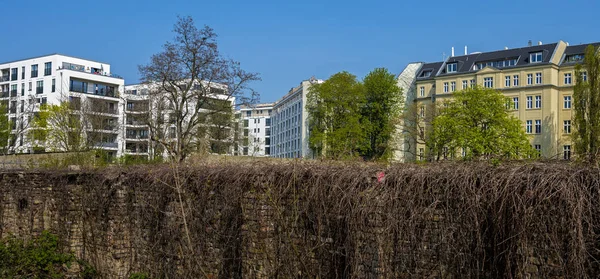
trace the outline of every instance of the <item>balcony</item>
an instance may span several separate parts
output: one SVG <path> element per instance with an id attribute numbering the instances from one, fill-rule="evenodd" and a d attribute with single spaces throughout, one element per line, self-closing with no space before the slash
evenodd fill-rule
<path id="1" fill-rule="evenodd" d="M 126 139 L 136 139 L 145 140 L 149 138 L 148 135 L 141 135 L 137 134 L 139 135 L 133 134 L 127 134 L 126 137 Z"/>
<path id="2" fill-rule="evenodd" d="M 10 93 L 10 97 L 17 97 L 17 90 L 11 90 Z"/>
<path id="3" fill-rule="evenodd" d="M 95 144 L 95 147 L 100 148 L 118 148 L 118 143 L 114 142 L 100 142 Z"/>
<path id="4" fill-rule="evenodd" d="M 0 92 L 0 98 L 5 98 L 9 97 L 10 93 L 9 95 L 9 91 L 4 91 Z"/>
<path id="5" fill-rule="evenodd" d="M 6 82 L 10 81 L 10 77 L 7 75 L 2 76 L 0 78 L 0 82 Z"/>

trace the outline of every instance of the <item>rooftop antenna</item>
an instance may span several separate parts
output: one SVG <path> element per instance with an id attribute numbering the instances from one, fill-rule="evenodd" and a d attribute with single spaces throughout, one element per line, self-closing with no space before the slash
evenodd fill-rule
<path id="1" fill-rule="evenodd" d="M 530 39 L 528 42 L 528 46 L 532 46 L 532 42 Z"/>

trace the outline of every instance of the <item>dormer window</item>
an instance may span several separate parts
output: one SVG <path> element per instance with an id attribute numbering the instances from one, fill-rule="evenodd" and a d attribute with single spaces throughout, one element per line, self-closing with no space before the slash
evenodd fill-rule
<path id="1" fill-rule="evenodd" d="M 530 53 L 530 63 L 538 63 L 543 61 L 542 57 L 542 52 L 533 52 L 535 53 Z"/>
<path id="2" fill-rule="evenodd" d="M 447 64 L 447 67 L 446 72 L 449 73 L 457 72 L 457 63 L 449 63 L 451 64 Z"/>
<path id="3" fill-rule="evenodd" d="M 421 77 L 430 77 L 432 72 L 431 70 L 426 70 L 422 72 Z"/>
<path id="4" fill-rule="evenodd" d="M 583 61 L 584 57 L 584 55 L 582 54 L 577 54 L 573 55 L 567 55 L 565 59 L 565 63 L 574 62 L 578 62 Z"/>

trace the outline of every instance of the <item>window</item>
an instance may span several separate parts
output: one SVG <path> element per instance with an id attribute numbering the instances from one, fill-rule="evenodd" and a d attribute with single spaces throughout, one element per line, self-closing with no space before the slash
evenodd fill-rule
<path id="1" fill-rule="evenodd" d="M 419 160 L 422 160 L 420 161 L 424 160 L 424 148 L 419 148 Z"/>
<path id="2" fill-rule="evenodd" d="M 493 77 L 488 77 L 484 78 L 484 87 L 489 88 L 493 88 Z"/>
<path id="3" fill-rule="evenodd" d="M 532 132 L 532 120 L 526 120 L 526 132 L 527 134 L 531 134 Z"/>
<path id="4" fill-rule="evenodd" d="M 43 80 L 39 80 L 41 81 L 37 81 L 36 90 L 36 94 L 42 94 L 43 92 Z"/>
<path id="5" fill-rule="evenodd" d="M 564 101 L 563 108 L 566 109 L 571 109 L 571 96 L 564 96 L 563 99 L 564 97 Z"/>
<path id="6" fill-rule="evenodd" d="M 268 118 L 264 121 L 266 122 L 265 125 L 266 126 L 271 126 L 271 120 L 272 119 Z"/>
<path id="7" fill-rule="evenodd" d="M 11 71 L 11 81 L 14 81 L 18 79 L 18 68 L 12 68 Z"/>
<path id="8" fill-rule="evenodd" d="M 456 82 L 452 81 L 454 82 L 451 82 L 451 92 L 457 91 L 456 90 Z"/>
<path id="9" fill-rule="evenodd" d="M 532 85 L 533 83 L 533 75 L 531 74 L 527 74 L 527 85 Z"/>
<path id="10" fill-rule="evenodd" d="M 533 107 L 532 105 L 533 97 L 531 96 L 527 96 L 526 99 L 526 107 L 527 109 L 531 109 Z"/>
<path id="11" fill-rule="evenodd" d="M 543 59 L 542 52 L 533 52 L 535 53 L 530 53 L 530 63 L 538 63 L 543 61 Z"/>
<path id="12" fill-rule="evenodd" d="M 540 72 L 541 73 L 536 73 L 536 84 L 542 84 L 542 73 Z"/>
<path id="13" fill-rule="evenodd" d="M 422 72 L 421 77 L 430 77 L 432 72 L 432 70 L 426 70 Z"/>
<path id="14" fill-rule="evenodd" d="M 17 84 L 12 84 L 11 87 L 10 92 L 10 96 L 12 97 L 16 97 L 17 95 Z"/>
<path id="15" fill-rule="evenodd" d="M 570 73 L 565 73 L 564 76 L 564 84 L 567 85 L 568 85 L 572 84 L 572 74 Z"/>
<path id="16" fill-rule="evenodd" d="M 534 108 L 538 109 L 541 108 L 542 104 L 541 99 L 541 95 L 537 95 L 536 97 L 535 95 L 535 104 Z"/>
<path id="17" fill-rule="evenodd" d="M 471 79 L 470 82 L 470 84 L 471 88 L 475 88 L 475 79 Z"/>
<path id="18" fill-rule="evenodd" d="M 421 86 L 420 89 L 420 97 L 424 97 L 425 95 L 425 87 Z"/>
<path id="19" fill-rule="evenodd" d="M 28 91 L 32 91 L 32 82 L 29 82 Z"/>
<path id="20" fill-rule="evenodd" d="M 86 82 L 75 80 L 71 80 L 70 89 L 70 91 L 75 92 L 84 93 L 88 93 L 88 83 Z"/>
<path id="21" fill-rule="evenodd" d="M 25 79 L 25 66 L 22 66 L 21 73 L 21 79 Z"/>
<path id="22" fill-rule="evenodd" d="M 510 87 L 511 85 L 511 77 L 509 76 L 505 76 L 505 87 Z"/>
<path id="23" fill-rule="evenodd" d="M 513 97 L 513 108 L 514 110 L 518 110 L 519 108 L 519 98 L 517 97 Z"/>
<path id="24" fill-rule="evenodd" d="M 468 81 L 467 80 L 463 80 L 462 83 L 462 88 L 463 90 L 467 89 L 468 85 Z"/>
<path id="25" fill-rule="evenodd" d="M 519 84 L 519 75 L 514 75 L 513 78 L 513 86 L 518 86 Z"/>
<path id="26" fill-rule="evenodd" d="M 563 159 L 566 160 L 570 160 L 571 154 L 571 146 L 569 145 L 564 145 L 563 148 Z"/>
<path id="27" fill-rule="evenodd" d="M 542 120 L 535 120 L 535 132 L 536 134 L 540 134 L 542 130 L 541 121 Z"/>
<path id="28" fill-rule="evenodd" d="M 446 93 L 448 92 L 448 82 L 444 82 L 443 87 L 443 92 Z"/>
<path id="29" fill-rule="evenodd" d="M 570 134 L 571 132 L 571 120 L 564 120 L 563 123 L 563 132 L 566 134 Z"/>
<path id="30" fill-rule="evenodd" d="M 586 73 L 585 71 L 581 73 L 582 79 L 584 82 L 587 81 L 587 71 Z"/>
<path id="31" fill-rule="evenodd" d="M 38 76 L 38 65 L 36 64 L 31 66 L 31 78 L 39 77 Z"/>
<path id="32" fill-rule="evenodd" d="M 540 157 L 541 155 L 541 146 L 540 144 L 536 144 L 535 146 L 534 144 L 534 149 L 535 149 L 537 153 L 537 157 Z"/>
<path id="33" fill-rule="evenodd" d="M 452 73 L 457 71 L 457 63 L 450 63 L 452 64 L 447 64 L 447 73 Z"/>
<path id="34" fill-rule="evenodd" d="M 251 111 L 247 111 L 246 115 L 247 113 L 247 117 L 250 117 L 251 115 Z"/>
<path id="35" fill-rule="evenodd" d="M 21 83 L 21 96 L 24 96 L 25 92 L 25 83 Z"/>
<path id="36" fill-rule="evenodd" d="M 423 117 L 425 116 L 425 106 L 421 106 L 420 109 L 420 116 Z"/>
<path id="37" fill-rule="evenodd" d="M 55 79 L 52 79 L 52 87 L 51 92 L 55 92 L 56 87 L 55 83 Z"/>
<path id="38" fill-rule="evenodd" d="M 47 62 L 46 64 L 45 62 L 44 69 L 44 75 L 47 76 L 51 75 L 52 69 L 51 70 L 52 66 L 52 62 Z"/>

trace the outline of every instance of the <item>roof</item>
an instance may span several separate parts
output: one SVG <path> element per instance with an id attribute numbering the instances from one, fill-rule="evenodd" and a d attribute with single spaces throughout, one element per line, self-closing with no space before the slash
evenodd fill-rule
<path id="1" fill-rule="evenodd" d="M 110 65 L 110 63 L 103 62 L 74 56 L 66 55 L 58 53 L 52 53 L 50 54 L 32 57 L 21 59 L 4 62 L 0 62 L 0 65 L 5 64 L 15 63 L 17 62 L 40 58 L 45 57 L 53 56 L 58 55 L 71 58 L 80 59 L 98 63 Z"/>
<path id="2" fill-rule="evenodd" d="M 425 63 L 421 68 L 417 75 L 417 80 L 426 80 L 434 78 L 438 72 L 440 68 L 444 63 L 445 62 L 435 62 L 433 63 Z M 432 72 L 430 76 L 423 76 L 423 74 L 428 71 Z"/>
<path id="3" fill-rule="evenodd" d="M 585 53 L 585 49 L 590 45 L 593 45 L 594 47 L 598 47 L 600 46 L 600 42 L 595 42 L 597 43 L 582 44 L 578 45 L 568 46 L 565 50 L 564 56 L 561 60 L 561 66 L 575 65 L 576 64 L 580 62 L 581 61 L 572 61 L 568 62 L 564 60 L 567 56 L 576 55 L 582 55 Z"/>
<path id="4" fill-rule="evenodd" d="M 519 48 L 495 51 L 490 52 L 476 53 L 460 56 L 456 56 L 448 58 L 436 76 L 439 76 L 461 74 L 472 72 L 476 72 L 481 70 L 473 67 L 479 63 L 480 63 L 517 59 L 516 65 L 503 67 L 503 68 L 512 68 L 523 67 L 533 65 L 541 65 L 550 63 L 552 57 L 558 43 L 551 43 L 553 44 L 538 45 Z M 538 52 L 543 52 L 542 61 L 534 64 L 529 63 L 530 53 L 535 53 Z M 458 63 L 456 72 L 446 73 L 446 64 Z"/>

